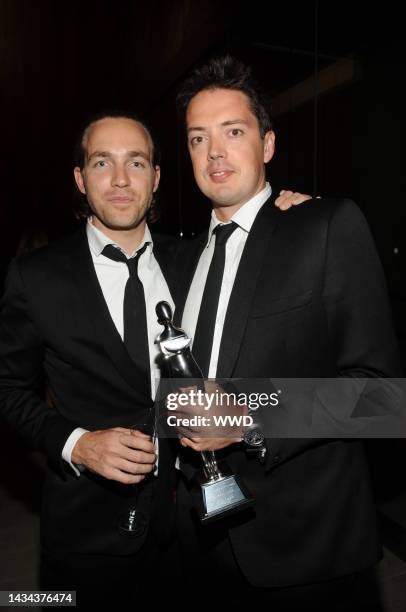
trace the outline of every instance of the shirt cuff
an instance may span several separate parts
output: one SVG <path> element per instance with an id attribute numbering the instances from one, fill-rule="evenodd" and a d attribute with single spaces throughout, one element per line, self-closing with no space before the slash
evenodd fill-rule
<path id="1" fill-rule="evenodd" d="M 71 457 L 72 451 L 75 445 L 81 436 L 89 430 L 81 428 L 76 428 L 70 435 L 67 440 L 63 448 L 62 453 L 62 458 L 70 465 L 72 469 L 79 478 L 81 472 L 83 472 L 85 468 L 83 465 L 77 464 L 72 463 Z"/>

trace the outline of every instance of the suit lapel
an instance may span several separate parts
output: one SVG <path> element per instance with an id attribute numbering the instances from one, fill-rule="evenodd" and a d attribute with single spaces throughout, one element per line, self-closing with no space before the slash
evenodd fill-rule
<path id="1" fill-rule="evenodd" d="M 119 373 L 126 381 L 132 387 L 140 394 L 149 396 L 149 381 L 145 381 L 145 376 L 132 361 L 111 317 L 99 283 L 97 278 L 88 243 L 85 226 L 82 226 L 74 238 L 74 245 L 68 256 L 68 263 L 71 269 L 74 281 L 82 300 L 83 310 L 87 313 L 89 322 L 95 333 L 95 340 L 104 347 L 106 355 L 114 364 Z"/>
<path id="2" fill-rule="evenodd" d="M 177 279 L 175 263 L 178 246 L 178 240 L 157 235 L 153 235 L 153 252 L 156 260 L 168 285 L 171 294 L 174 300 L 176 295 L 177 287 Z"/>
<path id="3" fill-rule="evenodd" d="M 220 347 L 217 376 L 221 378 L 228 378 L 232 377 L 234 369 L 239 353 L 244 334 L 247 321 L 259 277 L 268 248 L 272 239 L 272 234 L 277 224 L 277 212 L 273 204 L 273 197 L 261 208 L 252 227 L 246 242 L 234 283 L 227 310 Z"/>
<path id="4" fill-rule="evenodd" d="M 176 261 L 177 275 L 176 279 L 177 285 L 177 290 L 175 296 L 175 301 L 176 307 L 174 320 L 176 325 L 180 326 L 182 321 L 183 313 L 190 287 L 201 254 L 207 241 L 207 231 L 205 231 L 194 240 L 181 244 L 178 252 Z"/>

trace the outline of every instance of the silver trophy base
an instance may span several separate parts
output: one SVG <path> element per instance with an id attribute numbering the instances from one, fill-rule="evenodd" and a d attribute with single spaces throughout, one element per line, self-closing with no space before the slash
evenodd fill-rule
<path id="1" fill-rule="evenodd" d="M 204 482 L 200 482 L 200 502 L 197 510 L 202 523 L 207 523 L 213 520 L 224 517 L 252 506 L 255 501 L 254 499 L 237 475 L 222 475 L 219 479 Z"/>

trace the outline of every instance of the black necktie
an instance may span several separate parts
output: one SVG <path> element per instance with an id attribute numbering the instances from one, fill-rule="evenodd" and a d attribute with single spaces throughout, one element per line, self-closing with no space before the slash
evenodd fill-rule
<path id="1" fill-rule="evenodd" d="M 131 258 L 127 258 L 124 253 L 117 248 L 110 244 L 103 249 L 102 254 L 112 260 L 126 263 L 129 270 L 129 276 L 125 288 L 123 307 L 124 321 L 124 343 L 131 358 L 141 371 L 145 373 L 148 388 L 150 392 L 150 365 L 148 335 L 146 310 L 144 289 L 138 275 L 138 261 L 148 246 L 148 242 Z"/>
<path id="2" fill-rule="evenodd" d="M 208 376 L 209 367 L 219 300 L 220 293 L 224 271 L 226 243 L 228 239 L 238 226 L 233 221 L 229 224 L 225 225 L 219 225 L 212 231 L 215 236 L 215 248 L 209 269 L 205 285 L 198 317 L 193 344 L 193 354 L 202 371 L 204 377 Z"/>

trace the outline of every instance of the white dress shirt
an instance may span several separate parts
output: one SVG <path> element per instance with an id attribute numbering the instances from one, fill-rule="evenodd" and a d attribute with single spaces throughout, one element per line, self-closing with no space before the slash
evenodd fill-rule
<path id="1" fill-rule="evenodd" d="M 143 240 L 130 257 L 131 258 L 148 242 L 148 246 L 138 262 L 138 276 L 143 285 L 146 305 L 150 368 L 151 376 L 151 389 L 152 397 L 155 397 L 157 382 L 159 380 L 160 372 L 155 360 L 159 352 L 159 348 L 154 342 L 156 337 L 162 330 L 162 326 L 158 323 L 155 311 L 156 304 L 162 300 L 169 302 L 174 310 L 174 304 L 167 284 L 160 267 L 153 253 L 153 240 L 149 229 L 146 225 Z M 105 246 L 112 244 L 121 250 L 119 246 L 94 226 L 90 217 L 87 223 L 86 229 L 89 246 L 97 277 L 113 322 L 123 340 L 124 328 L 123 308 L 125 287 L 129 276 L 128 265 L 124 262 L 114 261 L 101 254 Z M 62 451 L 62 458 L 69 463 L 78 476 L 81 471 L 71 462 L 71 453 L 77 441 L 87 430 L 77 427 L 68 438 Z"/>
<path id="2" fill-rule="evenodd" d="M 259 211 L 270 196 L 272 191 L 270 186 L 267 182 L 265 188 L 246 203 L 234 214 L 229 222 L 234 221 L 238 226 L 226 243 L 226 252 L 224 272 L 218 305 L 210 362 L 208 377 L 215 378 L 216 374 L 222 333 L 230 297 L 241 258 L 249 232 Z M 182 321 L 182 327 L 190 337 L 194 338 L 201 303 L 208 272 L 215 248 L 215 239 L 212 232 L 220 223 L 213 209 L 210 223 L 207 243 L 200 257 L 188 295 L 185 305 Z"/>

